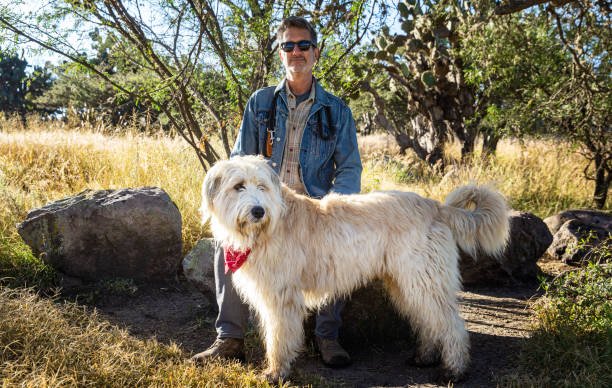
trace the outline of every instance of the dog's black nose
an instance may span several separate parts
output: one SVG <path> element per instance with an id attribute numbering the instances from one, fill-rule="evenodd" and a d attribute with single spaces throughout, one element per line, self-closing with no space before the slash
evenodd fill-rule
<path id="1" fill-rule="evenodd" d="M 260 219 L 264 216 L 265 212 L 264 208 L 260 206 L 256 206 L 252 208 L 251 211 L 252 216 L 256 218 L 256 219 Z"/>

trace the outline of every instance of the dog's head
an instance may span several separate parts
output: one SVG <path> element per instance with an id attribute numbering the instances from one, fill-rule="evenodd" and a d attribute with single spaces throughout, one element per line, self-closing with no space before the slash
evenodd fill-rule
<path id="1" fill-rule="evenodd" d="M 243 156 L 217 162 L 207 173 L 202 186 L 202 205 L 200 209 L 203 223 L 211 219 L 213 233 L 217 239 L 241 246 L 252 246 L 256 239 L 264 237 L 269 230 L 273 230 L 275 223 L 281 216 L 284 207 L 281 192 L 281 185 L 278 176 L 262 157 L 254 156 Z"/>

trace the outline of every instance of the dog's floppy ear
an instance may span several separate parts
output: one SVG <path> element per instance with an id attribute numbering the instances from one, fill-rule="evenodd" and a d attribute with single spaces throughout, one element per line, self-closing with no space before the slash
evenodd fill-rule
<path id="1" fill-rule="evenodd" d="M 275 173 L 273 169 L 269 167 L 269 171 L 271 179 L 272 182 L 275 186 L 280 188 L 281 184 L 279 176 Z"/>
<path id="2" fill-rule="evenodd" d="M 213 199 L 217 194 L 219 190 L 221 185 L 222 177 L 221 173 L 222 169 L 217 167 L 215 164 L 207 173 L 203 182 L 202 189 L 202 204 L 199 210 L 200 212 L 202 225 L 206 222 L 210 217 L 212 211 Z"/>

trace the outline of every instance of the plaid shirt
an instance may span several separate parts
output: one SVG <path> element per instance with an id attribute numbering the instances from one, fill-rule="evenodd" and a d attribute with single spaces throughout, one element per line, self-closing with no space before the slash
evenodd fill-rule
<path id="1" fill-rule="evenodd" d="M 286 88 L 289 112 L 286 123 L 286 132 L 285 147 L 280 172 L 280 179 L 289 187 L 301 194 L 305 194 L 306 192 L 300 173 L 299 161 L 301 141 L 310 111 L 315 99 L 315 86 L 313 81 L 313 85 L 309 97 L 304 101 L 296 106 L 296 96 L 291 92 L 287 82 Z"/>

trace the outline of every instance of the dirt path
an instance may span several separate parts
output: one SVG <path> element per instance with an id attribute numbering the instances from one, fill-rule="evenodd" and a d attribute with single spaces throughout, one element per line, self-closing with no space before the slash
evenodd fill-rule
<path id="1" fill-rule="evenodd" d="M 468 378 L 454 387 L 495 387 L 494 377 L 510 372 L 514 366 L 514 358 L 520 347 L 521 340 L 529 334 L 530 317 L 527 302 L 536 292 L 536 286 L 514 286 L 498 288 L 468 288 L 462 295 L 461 311 L 470 333 L 472 362 Z M 97 306 L 102 315 L 112 322 L 127 329 L 133 335 L 143 338 L 155 337 L 162 342 L 175 342 L 189 354 L 203 350 L 215 337 L 213 326 L 215 311 L 211 299 L 184 283 L 168 287 L 141 289 L 135 296 L 118 298 L 108 297 Z M 295 381 L 313 381 L 313 376 L 320 376 L 328 385 L 354 387 L 390 386 L 394 387 L 405 386 L 435 387 L 436 368 L 413 368 L 405 363 L 412 351 L 409 341 L 366 348 L 354 345 L 348 348 L 354 363 L 346 369 L 334 370 L 323 367 L 311 345 L 295 363 Z M 248 350 L 248 359 L 257 367 L 262 361 L 262 351 L 252 340 Z"/>

